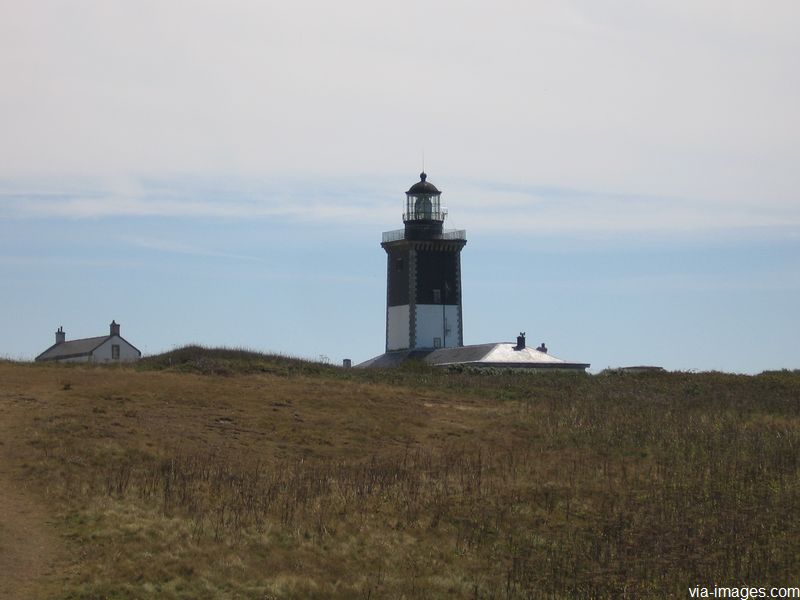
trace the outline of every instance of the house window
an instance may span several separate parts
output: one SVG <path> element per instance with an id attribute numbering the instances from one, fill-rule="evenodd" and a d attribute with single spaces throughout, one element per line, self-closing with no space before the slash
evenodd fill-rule
<path id="1" fill-rule="evenodd" d="M 113 360 L 119 360 L 120 356 L 120 345 L 116 344 L 115 344 L 111 346 L 112 361 Z"/>
<path id="2" fill-rule="evenodd" d="M 433 303 L 436 304 L 440 304 L 441 302 L 441 290 L 439 289 L 433 289 Z"/>
<path id="3" fill-rule="evenodd" d="M 433 341 L 434 345 L 434 348 L 441 348 L 442 346 L 441 338 L 439 337 L 434 337 Z"/>

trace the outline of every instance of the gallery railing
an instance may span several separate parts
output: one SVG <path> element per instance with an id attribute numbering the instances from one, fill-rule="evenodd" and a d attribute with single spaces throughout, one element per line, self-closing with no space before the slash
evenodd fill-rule
<path id="1" fill-rule="evenodd" d="M 452 229 L 450 230 L 445 230 L 440 234 L 436 235 L 433 239 L 448 240 L 466 240 L 466 230 Z M 405 229 L 399 229 L 397 230 L 383 232 L 382 237 L 382 242 L 390 242 L 405 239 Z"/>

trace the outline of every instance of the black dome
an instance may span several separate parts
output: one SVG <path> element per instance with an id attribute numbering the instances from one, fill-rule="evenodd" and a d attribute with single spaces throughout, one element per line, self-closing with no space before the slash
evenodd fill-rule
<path id="1" fill-rule="evenodd" d="M 414 184 L 406 193 L 409 194 L 440 194 L 441 192 L 431 183 L 426 181 L 427 175 L 424 171 L 420 175 L 420 181 Z"/>

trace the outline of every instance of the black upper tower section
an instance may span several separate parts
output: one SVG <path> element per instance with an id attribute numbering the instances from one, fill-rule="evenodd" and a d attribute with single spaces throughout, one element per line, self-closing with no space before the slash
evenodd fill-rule
<path id="1" fill-rule="evenodd" d="M 405 238 L 410 240 L 419 239 L 434 239 L 442 235 L 443 229 L 443 224 L 446 214 L 441 208 L 440 201 L 441 192 L 431 183 L 427 181 L 427 174 L 423 171 L 420 175 L 420 181 L 411 186 L 406 193 L 406 209 L 403 216 L 405 227 Z"/>

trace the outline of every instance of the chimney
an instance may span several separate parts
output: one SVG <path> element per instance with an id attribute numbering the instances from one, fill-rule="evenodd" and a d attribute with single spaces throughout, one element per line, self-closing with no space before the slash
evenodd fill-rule
<path id="1" fill-rule="evenodd" d="M 525 349 L 526 345 L 525 334 L 526 336 L 525 332 L 520 332 L 519 336 L 517 336 L 517 345 L 514 349 L 519 350 Z"/>
<path id="2" fill-rule="evenodd" d="M 110 336 L 119 336 L 120 334 L 120 325 L 115 322 L 113 319 L 110 325 Z"/>
<path id="3" fill-rule="evenodd" d="M 58 330 L 55 333 L 55 342 L 56 344 L 60 344 L 65 342 L 65 333 L 63 330 L 63 326 L 60 326 Z"/>

